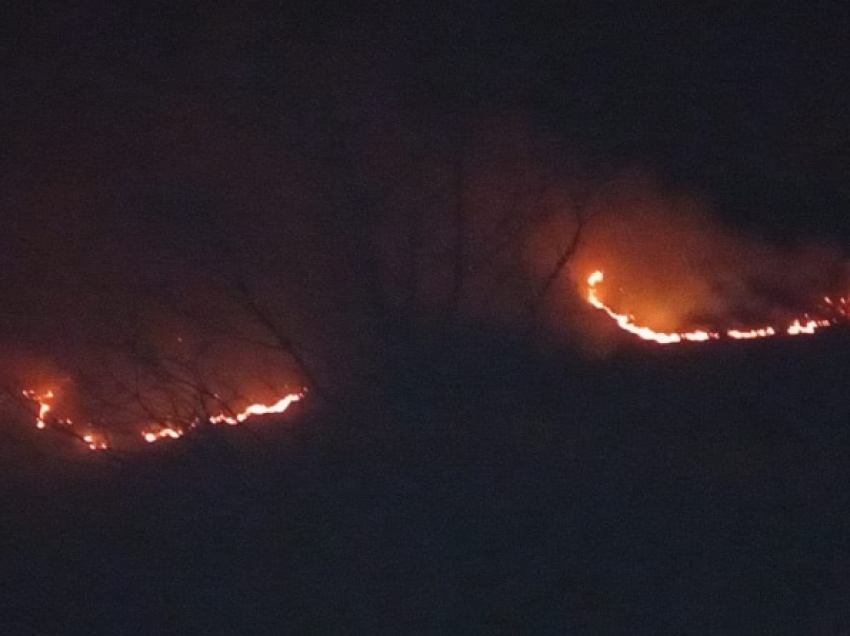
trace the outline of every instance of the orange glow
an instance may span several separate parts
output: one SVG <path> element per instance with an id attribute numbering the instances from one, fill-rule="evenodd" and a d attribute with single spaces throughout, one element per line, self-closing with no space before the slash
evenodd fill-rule
<path id="1" fill-rule="evenodd" d="M 259 403 L 249 405 L 245 410 L 231 415 L 227 414 L 218 414 L 209 418 L 209 423 L 214 425 L 225 424 L 233 426 L 241 424 L 253 417 L 272 414 L 282 414 L 294 403 L 303 399 L 303 393 L 294 393 L 287 395 L 271 405 L 266 405 Z M 161 426 L 151 426 L 143 430 L 141 434 L 144 440 L 149 443 L 153 443 L 168 439 L 178 439 L 185 435 L 185 430 L 177 427 Z"/>
<path id="2" fill-rule="evenodd" d="M 82 436 L 83 441 L 88 445 L 89 449 L 94 451 L 99 450 L 107 450 L 109 447 L 104 436 L 97 432 L 90 432 Z"/>
<path id="3" fill-rule="evenodd" d="M 647 327 L 641 327 L 634 322 L 634 316 L 627 314 L 620 314 L 613 311 L 600 300 L 597 287 L 604 279 L 604 273 L 598 270 L 590 275 L 587 280 L 588 286 L 587 300 L 593 306 L 603 311 L 616 322 L 620 328 L 644 340 L 656 342 L 660 344 L 668 344 L 679 343 L 683 341 L 690 341 L 701 342 L 719 338 L 719 334 L 707 331 L 697 331 L 678 333 L 667 333 L 655 331 Z"/>
<path id="4" fill-rule="evenodd" d="M 152 427 L 142 430 L 142 436 L 145 441 L 149 443 L 153 443 L 165 439 L 178 439 L 184 435 L 184 431 L 178 428 L 164 427 Z"/>
<path id="5" fill-rule="evenodd" d="M 289 394 L 272 404 L 253 403 L 240 412 L 231 414 L 222 413 L 209 418 L 209 423 L 216 425 L 220 424 L 237 425 L 257 416 L 285 413 L 293 403 L 303 400 L 304 392 Z M 75 426 L 71 419 L 55 417 L 52 402 L 57 395 L 51 390 L 41 392 L 30 389 L 21 392 L 25 399 L 37 405 L 36 428 L 43 429 Z M 186 435 L 187 429 L 176 426 L 165 426 L 156 424 L 145 426 L 139 435 L 149 444 L 168 439 L 178 439 Z M 110 447 L 105 434 L 88 424 L 85 429 L 85 434 L 72 431 L 72 435 L 87 445 L 90 450 L 106 450 Z M 196 420 L 187 426 L 193 429 L 201 420 Z"/>
<path id="6" fill-rule="evenodd" d="M 822 320 L 819 321 L 808 319 L 803 322 L 796 318 L 793 323 L 788 327 L 787 332 L 788 334 L 793 335 L 812 334 L 816 332 L 819 328 L 831 325 L 830 321 Z"/>
<path id="7" fill-rule="evenodd" d="M 299 401 L 303 398 L 303 394 L 299 393 L 294 393 L 288 395 L 271 405 L 253 404 L 249 406 L 241 412 L 233 415 L 221 414 L 211 417 L 209 421 L 213 424 L 221 424 L 236 425 L 244 422 L 250 418 L 258 415 L 277 414 L 283 413 L 294 403 Z"/>
<path id="8" fill-rule="evenodd" d="M 52 408 L 49 401 L 56 397 L 51 389 L 43 393 L 39 393 L 33 390 L 24 390 L 22 393 L 26 399 L 36 403 L 39 407 L 36 422 L 37 429 L 45 429 L 47 425 L 47 417 Z"/>
<path id="9" fill-rule="evenodd" d="M 724 338 L 743 340 L 766 338 L 782 333 L 793 336 L 814 334 L 817 330 L 834 324 L 829 320 L 815 320 L 805 316 L 794 320 L 788 327 L 781 329 L 770 326 L 747 330 L 731 329 L 723 331 L 698 330 L 683 332 L 660 332 L 638 325 L 634 316 L 630 314 L 621 314 L 614 311 L 600 299 L 598 285 L 604 281 L 604 273 L 598 270 L 590 274 L 587 280 L 588 287 L 587 300 L 592 306 L 606 313 L 623 330 L 636 336 L 641 339 L 662 344 L 673 344 L 685 341 L 702 342 Z M 843 297 L 836 303 L 826 296 L 823 301 L 831 307 L 846 307 L 846 301 Z"/>
<path id="10" fill-rule="evenodd" d="M 771 327 L 764 327 L 764 328 L 748 330 L 741 330 L 729 329 L 726 333 L 730 338 L 737 339 L 755 339 L 768 337 L 776 335 L 776 330 Z"/>

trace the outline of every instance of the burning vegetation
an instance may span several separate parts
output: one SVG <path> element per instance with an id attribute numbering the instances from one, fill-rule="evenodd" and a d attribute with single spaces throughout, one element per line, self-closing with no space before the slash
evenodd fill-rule
<path id="1" fill-rule="evenodd" d="M 271 152 L 262 188 L 252 171 L 225 161 L 225 146 L 209 148 L 223 157 L 220 169 L 199 175 L 188 159 L 171 167 L 176 174 L 156 177 L 152 192 L 182 186 L 160 215 L 134 214 L 126 228 L 103 227 L 104 244 L 118 245 L 105 267 L 94 252 L 62 249 L 63 231 L 45 239 L 44 251 L 70 261 L 43 259 L 54 276 L 39 287 L 22 284 L 20 316 L 39 315 L 37 325 L 16 316 L 7 332 L 54 360 L 73 363 L 74 386 L 14 378 L 15 398 L 23 401 L 37 428 L 67 433 L 93 451 L 123 446 L 122 437 L 150 444 L 185 438 L 201 425 L 236 425 L 268 415 L 286 413 L 310 389 L 317 398 L 330 385 L 344 403 L 389 381 L 395 362 L 447 325 L 483 324 L 519 334 L 541 334 L 548 344 L 595 339 L 597 328 L 583 324 L 590 303 L 593 324 L 611 321 L 633 337 L 660 344 L 809 335 L 847 320 L 850 271 L 840 250 L 822 244 L 782 250 L 726 229 L 706 202 L 637 173 L 603 179 L 581 161 L 541 142 L 544 136 L 523 121 L 506 115 L 449 123 L 439 120 L 374 122 L 379 133 L 355 139 L 342 153 L 310 162 Z M 234 183 L 219 211 L 206 217 L 204 197 L 224 180 Z M 131 191 L 114 206 L 159 204 Z M 94 404 L 70 404 L 79 392 L 95 396 Z M 186 231 L 174 232 L 172 217 L 181 219 Z M 243 144 L 263 148 L 261 138 L 249 138 Z M 254 205 L 259 191 L 270 193 L 262 205 Z M 109 353 L 92 353 L 91 341 Z M 52 270 L 72 273 L 67 281 Z M 284 172 L 293 180 L 277 184 Z"/>
<path id="2" fill-rule="evenodd" d="M 250 404 L 238 413 L 229 411 L 211 415 L 203 420 L 199 418 L 184 425 L 142 424 L 136 434 L 149 444 L 161 441 L 178 439 L 205 423 L 212 425 L 240 425 L 251 419 L 267 415 L 285 413 L 291 405 L 303 399 L 304 392 L 288 394 L 273 404 L 268 405 L 260 403 Z M 100 430 L 89 422 L 79 426 L 71 418 L 59 417 L 54 414 L 53 401 L 57 396 L 53 390 L 41 392 L 29 389 L 21 391 L 24 400 L 35 407 L 35 425 L 39 430 L 52 429 L 70 435 L 86 445 L 92 451 L 108 450 L 111 446 L 109 438 L 116 435 L 115 431 Z"/>
<path id="3" fill-rule="evenodd" d="M 426 333 L 429 323 L 475 321 L 521 328 L 524 321 L 542 320 L 555 341 L 580 313 L 563 300 L 576 299 L 595 308 L 593 322 L 611 321 L 630 336 L 660 345 L 810 335 L 848 320 L 848 269 L 840 250 L 818 245 L 783 250 L 744 238 L 719 224 L 706 204 L 692 195 L 662 189 L 646 177 L 627 176 L 602 184 L 561 181 L 555 186 L 540 166 L 522 177 L 516 204 L 500 210 L 496 203 L 513 195 L 504 177 L 518 165 L 534 165 L 525 154 L 506 166 L 481 163 L 464 167 L 466 197 L 458 214 L 435 220 L 433 236 L 420 227 L 408 245 L 413 252 L 393 253 L 407 227 L 386 228 L 388 235 L 377 234 L 385 254 L 354 250 L 352 258 L 379 257 L 351 270 L 378 278 L 370 284 L 346 287 L 344 272 L 334 269 L 326 274 L 335 281 L 309 299 L 290 294 L 286 271 L 274 279 L 269 269 L 255 280 L 236 280 L 230 289 L 187 275 L 181 284 L 161 284 L 149 304 L 115 315 L 118 323 L 104 359 L 75 351 L 82 372 L 73 387 L 52 381 L 17 382 L 17 400 L 23 400 L 37 428 L 66 433 L 94 452 L 127 446 L 126 438 L 149 444 L 181 439 L 202 426 L 235 426 L 263 416 L 283 414 L 305 397 L 307 388 L 292 390 L 279 387 L 320 388 L 314 372 L 323 359 L 325 377 L 339 386 L 364 368 L 380 366 L 363 350 L 381 355 Z M 99 396 L 97 407 L 70 405 L 78 389 Z M 328 311 L 339 297 L 350 293 L 345 310 Z M 382 379 L 363 372 L 357 379 L 361 387 Z M 359 349 L 354 365 L 339 352 Z M 397 271 L 408 271 L 405 279 L 393 279 Z M 307 289 L 299 279 L 291 289 Z M 288 311 L 298 304 L 301 315 Z"/>
<path id="4" fill-rule="evenodd" d="M 827 243 L 815 242 L 784 246 L 764 240 L 757 240 L 724 225 L 707 202 L 690 193 L 663 188 L 644 176 L 633 176 L 613 181 L 589 199 L 584 209 L 587 219 L 567 268 L 577 295 L 615 325 L 637 339 L 659 344 L 702 343 L 723 340 L 754 340 L 776 337 L 810 335 L 848 321 L 850 270 L 841 249 Z"/>
<path id="5" fill-rule="evenodd" d="M 823 300 L 825 307 L 836 313 L 831 319 L 815 319 L 806 314 L 793 320 L 789 325 L 782 327 L 768 325 L 754 328 L 715 330 L 702 329 L 680 332 L 660 332 L 644 326 L 640 326 L 633 315 L 617 313 L 601 300 L 598 285 L 604 281 L 603 271 L 596 270 L 587 278 L 587 300 L 591 305 L 607 314 L 621 329 L 642 339 L 660 344 L 672 344 L 684 342 L 703 342 L 725 338 L 736 340 L 747 340 L 772 337 L 783 333 L 791 336 L 812 335 L 822 328 L 830 326 L 847 317 L 846 309 L 847 305 L 846 297 L 839 298 L 837 302 L 825 296 Z"/>

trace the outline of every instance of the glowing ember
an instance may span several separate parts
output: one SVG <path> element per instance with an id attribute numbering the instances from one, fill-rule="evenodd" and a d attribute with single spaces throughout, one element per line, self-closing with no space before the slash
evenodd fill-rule
<path id="1" fill-rule="evenodd" d="M 82 436 L 82 440 L 86 443 L 91 450 L 105 450 L 109 448 L 105 438 L 102 434 L 95 432 L 91 432 Z"/>
<path id="2" fill-rule="evenodd" d="M 826 320 L 815 320 L 805 316 L 801 319 L 795 319 L 788 327 L 779 330 L 771 326 L 747 330 L 730 329 L 723 331 L 697 330 L 685 332 L 676 332 L 668 333 L 655 331 L 637 324 L 633 315 L 617 313 L 603 303 L 599 296 L 598 285 L 604 281 L 604 273 L 596 270 L 587 279 L 588 288 L 587 301 L 594 307 L 604 312 L 617 323 L 620 328 L 644 340 L 664 344 L 673 344 L 685 341 L 700 342 L 725 338 L 740 340 L 767 338 L 782 332 L 792 336 L 813 334 L 819 329 L 832 325 L 834 321 Z M 847 302 L 844 297 L 835 302 L 827 297 L 823 301 L 831 307 L 838 309 L 840 314 L 845 315 Z"/>

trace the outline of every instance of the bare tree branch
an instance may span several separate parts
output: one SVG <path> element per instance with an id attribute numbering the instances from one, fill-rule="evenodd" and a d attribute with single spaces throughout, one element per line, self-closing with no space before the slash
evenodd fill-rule
<path id="1" fill-rule="evenodd" d="M 583 234 L 588 220 L 587 208 L 589 193 L 584 190 L 579 198 L 572 197 L 571 211 L 575 222 L 575 229 L 569 243 L 562 251 L 534 297 L 530 306 L 533 322 L 536 322 L 541 307 L 552 287 L 559 278 L 581 245 Z"/>

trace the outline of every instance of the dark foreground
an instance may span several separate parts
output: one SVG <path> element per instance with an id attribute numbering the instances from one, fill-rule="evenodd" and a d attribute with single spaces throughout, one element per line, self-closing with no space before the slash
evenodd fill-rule
<path id="1" fill-rule="evenodd" d="M 850 634 L 850 493 L 847 467 L 850 456 L 850 339 L 842 333 L 807 340 L 624 352 L 602 361 L 533 356 L 513 348 L 483 345 L 466 357 L 451 353 L 452 371 L 438 353 L 409 367 L 383 406 L 346 418 L 301 413 L 294 421 L 257 427 L 257 434 L 235 431 L 146 454 L 121 467 L 63 464 L 39 480 L 12 470 L 2 489 L 2 557 L 0 619 L 3 634 L 454 634 Z"/>

